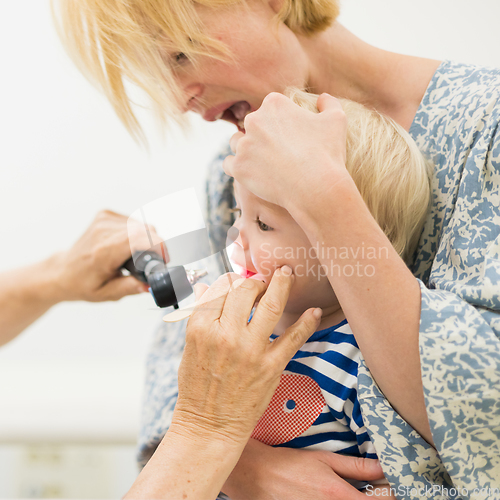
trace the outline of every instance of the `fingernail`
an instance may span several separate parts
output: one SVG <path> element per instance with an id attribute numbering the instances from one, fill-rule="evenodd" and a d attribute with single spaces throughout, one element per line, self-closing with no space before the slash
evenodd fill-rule
<path id="1" fill-rule="evenodd" d="M 285 265 L 281 267 L 281 273 L 285 276 L 291 276 L 292 274 L 292 268 L 287 265 Z"/>
<path id="2" fill-rule="evenodd" d="M 315 319 L 321 319 L 322 315 L 323 312 L 321 308 L 317 308 L 313 311 L 313 315 Z"/>

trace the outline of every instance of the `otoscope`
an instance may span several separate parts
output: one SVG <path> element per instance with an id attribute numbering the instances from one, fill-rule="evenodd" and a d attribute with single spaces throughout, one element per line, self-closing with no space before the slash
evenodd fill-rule
<path id="1" fill-rule="evenodd" d="M 189 296 L 193 291 L 192 285 L 208 274 L 206 270 L 186 270 L 183 265 L 167 266 L 162 256 L 154 250 L 137 251 L 121 266 L 137 279 L 149 285 L 151 293 L 157 305 L 163 308 L 171 306 L 178 310 L 178 303 Z M 186 264 L 199 261 L 219 252 L 226 272 L 230 272 L 231 267 L 226 254 L 226 248 L 235 241 L 238 235 L 237 229 L 233 226 L 218 224 L 220 225 L 208 225 L 203 228 L 179 235 L 164 242 L 171 260 L 177 264 Z"/>
<path id="2" fill-rule="evenodd" d="M 207 270 L 187 270 L 182 266 L 177 266 L 167 267 L 162 256 L 152 250 L 141 252 L 135 252 L 131 258 L 124 263 L 122 267 L 138 280 L 149 285 L 151 293 L 157 306 L 163 308 L 172 306 L 176 309 L 179 309 L 178 303 L 189 296 L 193 291 L 192 286 L 201 278 L 207 274 Z"/>

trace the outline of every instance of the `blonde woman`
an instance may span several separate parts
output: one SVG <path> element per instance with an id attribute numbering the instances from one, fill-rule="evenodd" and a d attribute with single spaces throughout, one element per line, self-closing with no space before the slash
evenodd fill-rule
<path id="1" fill-rule="evenodd" d="M 119 115 L 133 132 L 139 130 L 122 83 L 128 79 L 145 89 L 162 116 L 180 117 L 183 111 L 194 110 L 208 120 L 224 119 L 246 128 L 246 136 L 237 135 L 233 141 L 236 157 L 225 162 L 225 170 L 261 198 L 282 205 L 297 221 L 313 244 L 359 248 L 364 244 L 387 248 L 391 259 L 377 263 L 375 278 L 346 279 L 330 276 L 367 364 L 359 378 L 362 410 L 385 473 L 401 498 L 420 498 L 422 488 L 441 488 L 442 499 L 452 487 L 460 488 L 462 497 L 474 496 L 475 488 L 497 488 L 500 475 L 500 326 L 500 270 L 499 138 L 497 132 L 500 76 L 495 70 L 399 55 L 368 46 L 335 21 L 339 7 L 334 0 L 316 2 L 305 0 L 192 2 L 188 0 L 66 0 L 61 3 L 64 38 L 84 70 L 103 88 Z M 308 114 L 283 97 L 269 92 L 282 92 L 291 85 L 358 101 L 385 113 L 408 130 L 420 149 L 433 163 L 431 205 L 410 272 L 376 224 L 345 169 L 345 123 L 339 103 L 329 96 L 320 97 L 320 115 Z M 337 469 L 345 478 L 351 474 L 339 459 L 316 452 L 274 450 L 251 441 L 226 485 L 235 498 L 336 498 L 341 481 L 332 470 Z M 162 354 L 182 345 L 182 339 L 161 333 L 152 355 L 142 454 L 149 457 L 166 427 L 175 398 L 175 386 L 165 380 L 172 364 L 165 363 Z M 227 221 L 232 184 L 220 172 L 220 159 L 210 172 L 209 187 L 210 219 Z"/>

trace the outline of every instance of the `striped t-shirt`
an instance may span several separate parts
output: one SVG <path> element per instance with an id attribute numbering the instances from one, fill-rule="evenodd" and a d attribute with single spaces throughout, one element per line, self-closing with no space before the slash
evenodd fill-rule
<path id="1" fill-rule="evenodd" d="M 357 396 L 357 377 L 360 352 L 348 323 L 345 319 L 340 324 L 314 333 L 288 364 L 282 375 L 281 380 L 266 411 L 261 418 L 253 432 L 252 437 L 268 445 L 331 451 L 353 456 L 377 458 L 374 447 L 365 429 Z"/>

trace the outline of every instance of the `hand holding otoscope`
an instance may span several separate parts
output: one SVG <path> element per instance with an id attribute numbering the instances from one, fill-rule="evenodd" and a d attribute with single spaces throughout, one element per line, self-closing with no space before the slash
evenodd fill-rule
<path id="1" fill-rule="evenodd" d="M 120 299 L 125 296 L 145 292 L 147 287 L 131 276 L 125 277 L 118 271 L 124 260 L 130 256 L 130 233 L 136 234 L 135 241 L 139 248 L 151 248 L 150 241 L 160 241 L 153 228 L 149 228 L 149 237 L 144 236 L 144 226 L 139 223 L 131 224 L 128 217 L 111 211 L 106 210 L 99 212 L 82 236 L 67 250 L 55 253 L 41 261 L 19 268 L 0 273 L 0 346 L 10 341 L 57 303 L 68 301 L 78 301 L 99 302 Z"/>
<path id="2" fill-rule="evenodd" d="M 161 240 L 152 227 L 148 226 L 147 237 L 143 224 L 111 211 L 101 211 L 81 237 L 69 250 L 55 254 L 42 261 L 24 267 L 1 273 L 0 286 L 0 346 L 10 341 L 57 303 L 78 300 L 97 302 L 120 299 L 125 296 L 146 291 L 144 283 L 148 285 L 157 304 L 161 307 L 174 306 L 193 292 L 192 285 L 205 275 L 205 271 L 186 271 L 182 265 L 202 260 L 217 252 L 221 253 L 227 272 L 230 268 L 225 255 L 225 247 L 236 239 L 237 232 L 232 235 L 225 226 L 213 226 L 185 234 L 167 241 L 170 259 L 179 265 L 167 267 L 162 256 L 163 242 L 156 246 Z M 134 240 L 133 249 L 149 249 L 141 252 L 134 251 L 133 257 L 124 262 L 130 254 L 130 240 Z M 132 276 L 126 277 L 116 270 L 125 266 Z M 216 244 L 210 244 L 209 229 L 212 236 L 211 240 Z M 150 248 L 160 248 L 159 254 Z"/>

